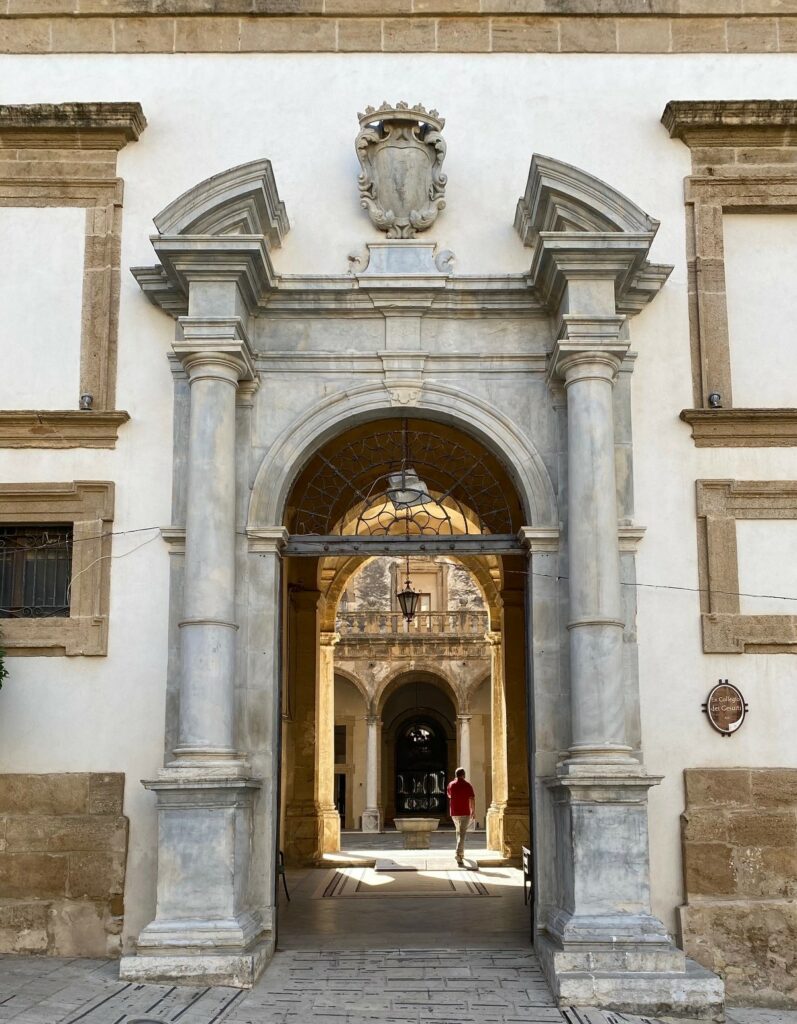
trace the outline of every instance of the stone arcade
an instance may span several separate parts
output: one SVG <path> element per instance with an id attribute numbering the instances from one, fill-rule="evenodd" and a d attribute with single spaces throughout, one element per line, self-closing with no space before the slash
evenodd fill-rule
<path id="1" fill-rule="evenodd" d="M 633 579 L 636 541 L 630 449 L 631 319 L 655 297 L 671 270 L 647 260 L 659 223 L 598 178 L 549 156 L 534 155 L 514 226 L 530 252 L 529 273 L 463 278 L 435 256 L 433 243 L 401 239 L 368 245 L 369 257 L 345 277 L 276 276 L 270 256 L 289 228 L 269 162 L 249 162 L 200 183 L 155 216 L 157 266 L 133 270 L 147 297 L 177 320 L 174 346 L 175 430 L 173 523 L 165 535 L 172 546 L 172 666 L 168 703 L 167 745 L 175 754 L 146 786 L 156 794 L 159 815 L 157 912 L 120 968 L 129 980 L 201 979 L 236 985 L 251 984 L 273 949 L 275 857 L 279 816 L 282 579 L 301 551 L 289 527 L 292 486 L 319 446 L 363 423 L 404 416 L 468 438 L 504 466 L 523 516 L 512 536 L 496 536 L 492 553 L 525 563 L 524 583 L 504 609 L 503 630 L 526 629 L 527 667 L 512 666 L 506 692 L 506 718 L 525 717 L 527 679 L 531 737 L 531 817 L 537 892 L 536 948 L 559 1000 L 701 1016 L 720 1011 L 723 983 L 685 957 L 650 910 L 647 791 L 661 780 L 645 771 L 640 736 L 633 597 L 621 595 L 621 579 Z M 446 339 L 455 331 L 464 350 L 498 318 L 504 325 L 503 346 L 493 359 L 503 398 L 491 399 L 490 377 L 451 360 Z M 299 825 L 321 851 L 335 842 L 336 812 L 307 764 L 310 779 Z M 321 677 L 333 648 L 319 624 L 316 595 L 303 606 L 301 629 Z M 297 397 L 294 415 L 275 434 L 270 413 L 287 385 Z M 529 815 L 528 807 L 513 806 L 512 778 L 505 814 Z M 358 538 L 342 539 L 336 554 L 353 554 Z"/>

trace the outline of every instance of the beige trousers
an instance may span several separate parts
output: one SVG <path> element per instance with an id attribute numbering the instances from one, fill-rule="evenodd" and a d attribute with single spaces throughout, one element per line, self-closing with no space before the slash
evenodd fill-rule
<path id="1" fill-rule="evenodd" d="M 455 826 L 457 839 L 456 852 L 456 859 L 460 860 L 464 858 L 465 841 L 466 833 L 471 820 L 470 814 L 466 816 L 451 816 Z"/>

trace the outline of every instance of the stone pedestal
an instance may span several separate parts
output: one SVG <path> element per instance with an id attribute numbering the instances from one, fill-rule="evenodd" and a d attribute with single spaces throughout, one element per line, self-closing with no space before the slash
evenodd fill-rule
<path id="1" fill-rule="evenodd" d="M 396 818 L 394 821 L 396 829 L 402 834 L 404 849 L 430 849 L 430 837 L 432 832 L 438 829 L 439 819 L 435 818 Z"/>

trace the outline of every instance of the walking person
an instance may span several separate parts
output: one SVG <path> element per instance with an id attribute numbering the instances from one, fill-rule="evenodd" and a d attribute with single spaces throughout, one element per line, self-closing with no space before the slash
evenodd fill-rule
<path id="1" fill-rule="evenodd" d="M 459 866 L 464 865 L 464 853 L 466 833 L 469 826 L 475 815 L 475 793 L 473 788 L 466 778 L 465 768 L 459 767 L 455 773 L 456 778 L 448 784 L 447 791 L 449 802 L 449 814 L 454 823 L 457 837 L 456 854 L 456 861 Z"/>

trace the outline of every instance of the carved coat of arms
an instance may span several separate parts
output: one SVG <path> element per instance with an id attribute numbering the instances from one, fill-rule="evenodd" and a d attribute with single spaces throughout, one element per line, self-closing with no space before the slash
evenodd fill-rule
<path id="1" fill-rule="evenodd" d="M 386 233 L 388 238 L 409 239 L 432 224 L 445 204 L 446 175 L 441 170 L 447 147 L 441 133 L 445 123 L 436 110 L 427 111 L 420 103 L 412 107 L 401 101 L 393 107 L 385 102 L 377 109 L 370 107 L 358 115 L 361 128 L 356 140 L 356 151 L 362 170 L 359 179 L 361 206 L 366 209 L 375 226 Z"/>

